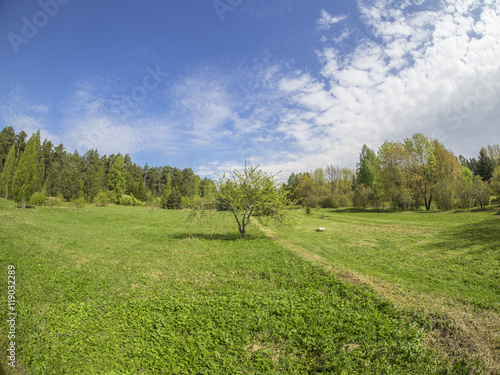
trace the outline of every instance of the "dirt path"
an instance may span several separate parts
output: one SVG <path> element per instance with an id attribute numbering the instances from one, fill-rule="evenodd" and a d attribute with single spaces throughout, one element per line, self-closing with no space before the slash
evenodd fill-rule
<path id="1" fill-rule="evenodd" d="M 434 329 L 426 335 L 427 344 L 438 348 L 445 357 L 456 359 L 464 359 L 472 365 L 478 358 L 486 370 L 487 374 L 500 375 L 500 314 L 496 312 L 478 310 L 471 306 L 462 304 L 450 299 L 439 298 L 419 293 L 387 282 L 382 279 L 339 268 L 320 256 L 308 252 L 303 248 L 285 239 L 278 237 L 276 233 L 252 218 L 252 222 L 264 233 L 270 238 L 307 260 L 333 273 L 341 280 L 354 284 L 363 284 L 369 286 L 380 296 L 390 300 L 397 306 L 401 308 L 412 308 L 423 311 L 431 317 Z"/>

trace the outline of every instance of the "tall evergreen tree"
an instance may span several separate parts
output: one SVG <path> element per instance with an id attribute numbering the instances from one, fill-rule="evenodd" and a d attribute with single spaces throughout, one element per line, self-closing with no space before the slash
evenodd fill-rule
<path id="1" fill-rule="evenodd" d="M 16 152 L 16 146 L 14 143 L 11 147 L 6 159 L 2 173 L 0 177 L 0 195 L 8 199 L 12 194 L 12 184 L 15 172 L 16 164 L 16 160 L 15 156 Z"/>
<path id="2" fill-rule="evenodd" d="M 28 142 L 24 151 L 19 161 L 13 180 L 13 185 L 14 197 L 21 204 L 24 209 L 32 194 L 36 191 L 41 191 L 43 178 L 43 161 L 41 156 L 40 133 L 39 131 L 33 135 Z"/>
<path id="3" fill-rule="evenodd" d="M 481 148 L 475 172 L 480 176 L 483 181 L 489 182 L 492 176 L 495 167 L 495 163 L 490 157 L 486 149 L 485 148 Z"/>

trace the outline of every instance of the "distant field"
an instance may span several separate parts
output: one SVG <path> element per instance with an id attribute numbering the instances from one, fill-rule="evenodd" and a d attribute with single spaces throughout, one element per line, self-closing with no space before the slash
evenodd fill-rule
<path id="1" fill-rule="evenodd" d="M 87 207 L 79 211 L 72 208 L 42 208 L 21 210 L 11 202 L 0 199 L 0 285 L 1 347 L 5 347 L 6 330 L 7 265 L 16 266 L 16 292 L 18 316 L 16 326 L 16 360 L 19 367 L 11 374 L 292 374 L 336 373 L 341 374 L 467 374 L 466 364 L 441 361 L 438 352 L 424 345 L 424 338 L 433 332 L 433 324 L 424 314 L 397 308 L 365 287 L 341 281 L 331 272 L 302 258 L 283 244 L 268 237 L 254 226 L 250 227 L 248 241 L 240 240 L 231 216 L 218 216 L 202 225 L 185 223 L 186 212 L 157 210 L 137 207 Z M 401 271 L 404 258 L 414 252 L 408 246 L 399 254 L 391 239 L 418 247 L 426 259 L 439 230 L 449 231 L 449 237 L 442 238 L 441 253 L 445 250 L 460 226 L 457 221 L 435 218 L 441 229 L 427 223 L 424 215 L 377 216 L 325 211 L 325 216 L 302 217 L 296 231 L 286 232 L 289 238 L 312 253 L 316 251 L 340 265 L 362 272 L 377 272 L 410 284 L 409 272 Z M 473 272 L 485 272 L 477 287 L 464 288 L 453 284 L 446 293 L 457 296 L 464 289 L 467 300 L 482 308 L 497 312 L 498 302 L 494 297 L 495 286 L 486 281 L 493 273 L 498 255 L 471 232 L 463 245 L 480 251 L 480 255 L 470 254 L 471 259 L 485 259 Z M 434 257 L 451 269 L 441 282 L 451 279 L 452 261 L 436 252 Z M 395 271 L 392 275 L 384 261 L 383 249 L 390 251 Z M 493 226 L 498 218 L 484 213 L 484 221 Z M 318 223 L 328 228 L 325 233 L 313 232 Z M 425 276 L 414 283 L 416 288 L 425 288 Z M 466 264 L 457 268 L 465 276 Z M 376 228 L 386 228 L 385 235 Z M 449 256 L 461 251 L 459 246 Z"/>
<path id="2" fill-rule="evenodd" d="M 357 282 L 366 282 L 376 288 L 379 293 L 406 307 L 415 307 L 431 313 L 443 313 L 463 329 L 462 336 L 470 342 L 468 350 L 482 355 L 494 373 L 500 373 L 500 215 L 498 209 L 487 212 L 379 212 L 340 209 L 313 211 L 311 216 L 300 210 L 297 215 L 297 225 L 291 230 L 286 231 L 271 227 L 273 231 L 272 235 L 280 239 L 283 244 L 320 264 L 333 267 L 342 278 Z M 320 227 L 326 228 L 324 232 L 316 231 Z"/>

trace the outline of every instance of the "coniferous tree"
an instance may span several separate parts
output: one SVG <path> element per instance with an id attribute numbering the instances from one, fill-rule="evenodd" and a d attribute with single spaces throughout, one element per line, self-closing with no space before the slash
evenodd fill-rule
<path id="1" fill-rule="evenodd" d="M 27 203 L 35 191 L 41 191 L 43 176 L 43 161 L 41 157 L 40 132 L 39 131 L 30 138 L 20 159 L 13 180 L 13 190 L 15 199 L 25 208 Z"/>
<path id="2" fill-rule="evenodd" d="M 486 149 L 482 148 L 480 151 L 479 157 L 475 171 L 477 175 L 481 177 L 483 181 L 489 182 L 492 176 L 495 165 L 495 162 L 490 158 Z"/>
<path id="3" fill-rule="evenodd" d="M 12 196 L 12 184 L 15 172 L 16 164 L 16 160 L 15 156 L 16 152 L 16 146 L 14 143 L 11 147 L 6 159 L 2 173 L 0 177 L 0 195 L 6 199 Z"/>

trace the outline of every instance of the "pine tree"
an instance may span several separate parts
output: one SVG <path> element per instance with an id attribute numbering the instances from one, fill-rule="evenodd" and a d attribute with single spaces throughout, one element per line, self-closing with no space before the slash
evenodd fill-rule
<path id="1" fill-rule="evenodd" d="M 12 184 L 15 172 L 16 164 L 16 160 L 15 156 L 16 152 L 16 146 L 14 143 L 11 147 L 6 159 L 5 164 L 0 177 L 0 194 L 7 199 L 12 195 Z"/>
<path id="2" fill-rule="evenodd" d="M 32 194 L 36 191 L 41 191 L 43 178 L 43 161 L 41 157 L 40 132 L 39 131 L 30 138 L 22 155 L 19 161 L 18 166 L 14 175 L 13 184 L 13 188 L 14 196 L 17 202 L 21 203 L 24 209 Z"/>

